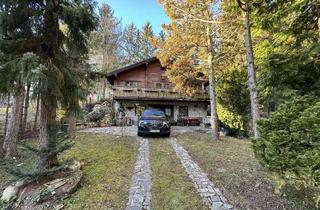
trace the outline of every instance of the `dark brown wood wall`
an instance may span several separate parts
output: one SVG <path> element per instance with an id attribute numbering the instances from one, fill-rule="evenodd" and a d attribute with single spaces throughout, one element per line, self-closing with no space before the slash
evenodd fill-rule
<path id="1" fill-rule="evenodd" d="M 119 87 L 124 87 L 125 85 L 125 81 L 137 81 L 141 82 L 139 83 L 141 88 L 154 88 L 156 82 L 166 83 L 170 83 L 170 81 L 165 76 L 165 72 L 162 68 L 159 62 L 151 64 L 150 64 L 145 67 L 137 67 L 133 69 L 128 70 L 117 75 L 117 79 L 115 81 L 115 85 Z"/>

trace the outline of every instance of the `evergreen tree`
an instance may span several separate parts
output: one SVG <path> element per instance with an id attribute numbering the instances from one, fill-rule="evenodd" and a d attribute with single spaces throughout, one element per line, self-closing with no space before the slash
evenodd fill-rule
<path id="1" fill-rule="evenodd" d="M 250 102 L 246 64 L 247 66 L 246 57 L 246 52 L 244 40 L 244 30 L 239 30 L 239 28 L 243 28 L 242 12 L 238 10 L 238 5 L 223 1 L 219 8 L 220 11 L 217 23 L 218 27 L 219 39 L 218 58 L 217 56 L 215 68 L 217 69 L 219 79 L 217 83 L 218 110 L 219 120 L 233 130 L 234 134 L 246 135 L 247 136 L 252 129 L 250 127 L 251 123 L 250 106 Z"/>
<path id="2" fill-rule="evenodd" d="M 126 65 L 137 62 L 143 60 L 144 60 L 143 52 L 140 43 L 141 45 L 141 33 L 139 29 L 133 24 L 128 24 L 124 29 L 123 34 L 121 38 L 121 46 L 122 50 L 121 55 L 122 56 L 124 65 Z"/>
<path id="3" fill-rule="evenodd" d="M 117 68 L 121 62 L 120 51 L 120 44 L 122 32 L 121 21 L 114 16 L 114 12 L 111 7 L 107 4 L 103 4 L 99 9 L 99 22 L 97 30 L 92 33 L 90 37 L 91 46 L 90 47 L 92 57 L 96 57 L 97 69 L 104 75 Z M 101 98 L 106 98 L 106 93 L 107 81 L 103 75 L 101 81 L 96 84 L 98 89 L 101 89 Z"/>
<path id="4" fill-rule="evenodd" d="M 255 7 L 253 13 L 253 21 L 256 29 L 259 33 L 255 34 L 256 39 L 264 41 L 257 43 L 255 48 L 257 60 L 259 68 L 258 82 L 262 100 L 266 109 L 273 111 L 285 100 L 290 100 L 292 92 L 301 95 L 310 94 L 320 96 L 320 68 L 318 56 L 320 52 L 320 37 L 319 33 L 320 27 L 319 23 L 320 9 L 318 1 L 314 0 L 304 0 L 299 2 L 293 1 L 282 1 L 270 2 L 264 1 L 259 7 Z"/>
<path id="5" fill-rule="evenodd" d="M 154 34 L 151 23 L 150 22 L 146 22 L 142 28 L 141 35 L 141 43 L 140 43 L 142 50 L 144 59 L 149 58 L 150 58 L 153 56 L 155 49 L 151 43 L 151 41 L 154 37 Z"/>
<path id="6" fill-rule="evenodd" d="M 27 124 L 28 115 L 28 111 L 30 100 L 30 90 L 31 86 L 29 85 L 27 85 L 26 89 L 24 105 L 23 114 L 23 118 L 21 123 L 20 134 L 18 134 L 22 137 L 24 135 Z"/>
<path id="7" fill-rule="evenodd" d="M 236 0 L 236 2 L 241 11 L 243 11 L 244 29 L 244 36 L 246 53 L 247 65 L 248 81 L 248 85 L 250 96 L 251 111 L 252 123 L 252 130 L 255 138 L 258 138 L 257 124 L 258 119 L 259 121 L 260 115 L 258 97 L 258 91 L 256 81 L 256 72 L 255 61 L 254 57 L 252 40 L 251 27 L 251 21 L 252 1 L 246 0 Z"/>
<path id="8" fill-rule="evenodd" d="M 59 102 L 65 105 L 69 105 L 74 101 L 73 94 L 79 88 L 79 77 L 72 64 L 80 60 L 86 59 L 86 55 L 88 51 L 87 39 L 90 31 L 94 30 L 96 23 L 96 18 L 94 14 L 94 2 L 90 0 L 74 1 L 67 0 L 59 1 L 52 0 L 48 1 L 40 0 L 23 1 L 19 0 L 9 1 L 0 1 L 0 21 L 2 25 L 1 29 L 0 50 L 3 53 L 9 58 L 4 66 L 8 66 L 9 63 L 23 59 L 21 56 L 28 52 L 33 52 L 33 59 L 39 64 L 31 68 L 20 68 L 27 72 L 28 76 L 24 77 L 31 80 L 35 94 L 40 94 L 41 99 L 40 126 L 39 155 L 38 169 L 47 169 L 59 164 L 56 157 L 59 150 L 57 147 L 57 132 L 56 111 Z M 8 77 L 4 74 L 14 72 L 14 68 L 19 69 L 15 66 L 12 68 L 2 68 L 1 73 L 1 78 Z M 13 75 L 9 81 L 17 83 L 22 74 Z M 68 29 L 68 33 L 64 35 L 61 29 L 61 23 L 65 24 Z M 70 91 L 70 86 L 75 87 L 74 91 Z"/>
<path id="9" fill-rule="evenodd" d="M 121 38 L 121 45 L 120 45 L 122 49 L 121 52 L 122 63 L 125 65 L 137 62 L 153 57 L 156 49 L 152 44 L 152 40 L 156 37 L 154 34 L 151 23 L 150 22 L 146 22 L 140 31 L 134 24 L 130 24 L 125 27 L 122 34 L 123 34 Z M 162 36 L 162 40 L 165 34 L 160 33 L 159 36 Z"/>

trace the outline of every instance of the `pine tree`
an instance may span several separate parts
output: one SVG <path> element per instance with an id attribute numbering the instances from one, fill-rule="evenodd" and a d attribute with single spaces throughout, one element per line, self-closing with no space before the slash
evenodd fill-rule
<path id="1" fill-rule="evenodd" d="M 23 115 L 23 119 L 21 124 L 20 135 L 22 137 L 24 135 L 27 124 L 28 116 L 28 112 L 30 100 L 30 90 L 31 86 L 29 85 L 27 85 L 26 89 L 24 105 Z"/>
<path id="2" fill-rule="evenodd" d="M 156 37 L 153 30 L 150 22 L 146 22 L 143 26 L 141 30 L 134 25 L 135 24 L 130 24 L 125 27 L 122 33 L 121 42 L 121 49 L 122 49 L 120 53 L 122 60 L 123 65 L 126 65 L 153 57 L 156 49 L 152 44 L 152 40 Z M 160 32 L 159 37 L 163 38 L 164 34 Z"/>
<path id="3" fill-rule="evenodd" d="M 133 24 L 129 24 L 124 28 L 121 39 L 121 46 L 122 50 L 121 52 L 121 56 L 123 60 L 123 64 L 126 65 L 143 60 L 144 60 L 143 52 L 140 43 L 141 45 L 141 33 L 139 29 Z"/>
<path id="4" fill-rule="evenodd" d="M 59 102 L 63 104 L 68 104 L 73 100 L 73 96 L 68 89 L 71 85 L 66 83 L 70 81 L 73 87 L 78 87 L 77 73 L 70 63 L 86 58 L 88 51 L 87 39 L 90 31 L 94 30 L 96 23 L 96 18 L 94 14 L 94 5 L 91 0 L 77 1 L 73 1 L 65 0 L 61 1 L 49 0 L 50 1 L 38 0 L 25 1 L 13 0 L 0 1 L 1 21 L 2 25 L 1 29 L 0 50 L 11 59 L 8 63 L 21 58 L 21 56 L 29 52 L 34 52 L 33 60 L 36 60 L 37 65 L 30 68 L 23 66 L 19 69 L 27 72 L 27 77 L 32 83 L 35 94 L 40 94 L 41 99 L 40 126 L 39 156 L 38 165 L 38 169 L 48 169 L 58 164 L 57 157 L 58 150 L 57 145 L 57 133 L 56 111 Z M 68 32 L 65 36 L 61 30 L 61 23 L 65 24 L 68 28 Z M 9 79 L 11 81 L 18 81 L 22 74 L 17 74 Z M 10 72 L 13 69 L 4 68 Z M 1 70 L 1 74 L 6 72 Z"/>
<path id="5" fill-rule="evenodd" d="M 140 44 L 142 49 L 143 55 L 143 56 L 145 59 L 150 58 L 153 56 L 155 50 L 156 49 L 152 46 L 151 41 L 154 37 L 154 34 L 151 23 L 150 22 L 146 22 L 142 28 L 141 35 L 141 39 Z"/>
<path id="6" fill-rule="evenodd" d="M 111 7 L 107 4 L 103 4 L 99 9 L 99 22 L 97 30 L 92 33 L 90 37 L 91 51 L 90 53 L 94 56 L 101 57 L 101 59 L 97 60 L 97 67 L 100 72 L 104 74 L 104 75 L 117 68 L 121 62 L 120 51 L 120 44 L 122 32 L 121 25 L 121 21 L 114 16 L 114 12 Z M 98 88 L 103 90 L 102 91 L 101 97 L 103 100 L 106 96 L 107 81 L 103 75 L 101 80 L 98 84 Z"/>
<path id="7" fill-rule="evenodd" d="M 1 80 L 0 91 L 6 93 L 12 93 L 13 97 L 13 106 L 7 128 L 3 148 L 5 152 L 5 157 L 9 158 L 17 155 L 17 142 L 20 129 L 20 125 L 22 121 L 21 117 L 22 117 L 24 98 L 24 85 L 28 78 L 28 72 L 32 70 L 35 64 L 32 61 L 32 55 L 27 53 L 20 57 L 10 60 L 6 58 L 7 62 L 4 60 L 2 60 L 3 64 L 0 66 Z"/>
<path id="8" fill-rule="evenodd" d="M 33 126 L 33 130 L 34 132 L 37 131 L 38 127 L 38 118 L 39 114 L 40 102 L 40 94 L 39 94 L 35 96 L 36 98 L 36 107 L 34 121 Z"/>
<path id="9" fill-rule="evenodd" d="M 246 53 L 247 57 L 248 79 L 248 84 L 250 95 L 251 106 L 252 126 L 254 137 L 256 138 L 258 137 L 257 122 L 259 120 L 260 116 L 259 107 L 258 96 L 258 92 L 256 82 L 256 73 L 254 59 L 252 41 L 251 33 L 250 12 L 251 8 L 248 2 L 242 2 L 241 0 L 237 0 L 238 3 L 240 8 L 244 11 L 244 21 L 245 39 Z"/>
<path id="10" fill-rule="evenodd" d="M 245 0 L 228 0 L 227 2 L 232 6 L 235 2 L 238 6 L 238 10 L 239 8 L 243 13 L 244 36 L 246 53 L 247 62 L 248 84 L 249 91 L 250 95 L 251 113 L 252 121 L 252 130 L 254 135 L 254 139 L 258 137 L 257 122 L 259 120 L 260 116 L 258 97 L 258 92 L 256 80 L 256 71 L 255 67 L 253 49 L 251 29 L 251 20 L 250 16 L 252 8 L 253 1 Z"/>
<path id="11" fill-rule="evenodd" d="M 9 119 L 5 137 L 4 140 L 3 149 L 5 152 L 5 156 L 6 158 L 13 157 L 17 155 L 17 141 L 21 122 L 20 117 L 22 115 L 21 111 L 22 111 L 21 107 L 22 107 L 24 95 L 23 96 L 23 91 L 20 89 L 18 89 L 17 93 L 14 94 L 13 98 L 13 104 L 10 119 Z"/>

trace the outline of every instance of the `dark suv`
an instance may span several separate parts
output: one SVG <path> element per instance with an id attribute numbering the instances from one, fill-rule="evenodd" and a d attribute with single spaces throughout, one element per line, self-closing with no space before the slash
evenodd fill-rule
<path id="1" fill-rule="evenodd" d="M 160 110 L 156 109 L 146 109 L 139 120 L 138 129 L 138 136 L 141 136 L 153 134 L 159 134 L 163 136 L 169 137 L 170 135 L 171 128 L 168 121 L 167 120 L 164 112 Z"/>

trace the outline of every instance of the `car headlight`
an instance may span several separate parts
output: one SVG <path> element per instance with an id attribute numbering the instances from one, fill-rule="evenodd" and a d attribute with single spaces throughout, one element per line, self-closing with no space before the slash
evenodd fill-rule
<path id="1" fill-rule="evenodd" d="M 145 127 L 145 122 L 144 121 L 140 121 L 139 123 L 139 127 Z"/>

